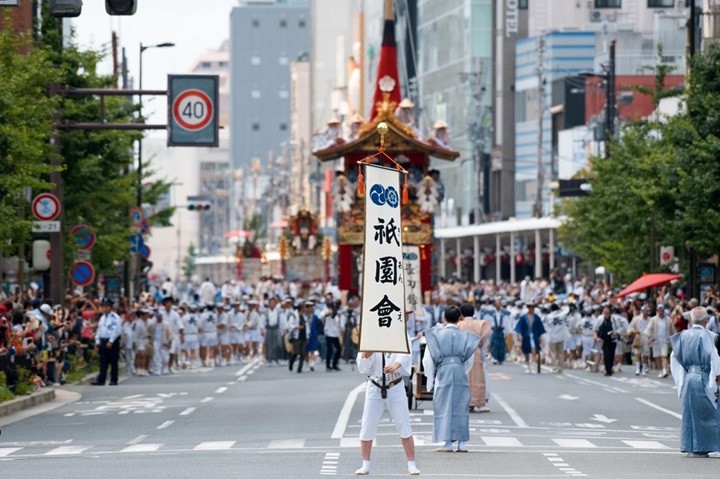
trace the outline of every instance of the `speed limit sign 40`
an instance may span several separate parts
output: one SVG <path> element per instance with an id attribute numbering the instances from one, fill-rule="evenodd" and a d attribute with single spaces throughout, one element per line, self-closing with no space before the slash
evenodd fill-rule
<path id="1" fill-rule="evenodd" d="M 214 75 L 168 75 L 168 113 L 169 125 L 168 146 L 218 146 L 219 139 L 218 134 L 218 76 Z"/>
<path id="2" fill-rule="evenodd" d="M 173 118 L 178 124 L 182 128 L 189 131 L 196 131 L 201 130 L 207 126 L 213 119 L 214 106 L 210 97 L 202 91 L 194 89 L 183 91 L 176 99 L 173 106 Z"/>

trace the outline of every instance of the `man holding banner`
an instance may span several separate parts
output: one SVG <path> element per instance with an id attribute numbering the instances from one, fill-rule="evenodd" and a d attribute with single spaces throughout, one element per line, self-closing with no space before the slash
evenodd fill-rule
<path id="1" fill-rule="evenodd" d="M 403 384 L 403 377 L 411 375 L 411 359 L 405 317 L 405 291 L 403 279 L 403 261 L 399 185 L 399 170 L 364 163 L 368 189 L 365 198 L 365 236 L 363 260 L 362 301 L 360 324 L 359 352 L 356 360 L 359 372 L 368 376 L 360 436 L 363 465 L 356 471 L 356 475 L 366 475 L 370 473 L 370 460 L 372 444 L 384 409 L 388 409 L 399 434 L 406 454 L 409 475 L 420 475 L 414 459 L 414 441 L 410 424 L 407 396 Z"/>

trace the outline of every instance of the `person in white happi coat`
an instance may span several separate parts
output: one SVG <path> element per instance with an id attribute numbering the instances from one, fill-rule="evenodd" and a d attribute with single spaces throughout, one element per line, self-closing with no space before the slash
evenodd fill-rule
<path id="1" fill-rule="evenodd" d="M 164 375 L 169 374 L 169 353 L 174 337 L 173 331 L 170 325 L 165 322 L 162 314 L 158 311 L 155 315 L 155 320 L 148 325 L 148 329 L 149 335 L 153 343 L 153 353 L 151 374 L 156 375 Z"/>
<path id="2" fill-rule="evenodd" d="M 260 327 L 261 317 L 259 311 L 259 302 L 255 300 L 248 300 L 248 311 L 245 326 L 245 340 L 248 359 L 252 359 L 258 355 L 259 345 L 261 341 L 262 337 L 260 333 Z"/>
<path id="3" fill-rule="evenodd" d="M 150 352 L 149 337 L 147 323 L 151 311 L 145 308 L 142 308 L 136 312 L 137 317 L 134 323 L 134 340 L 135 366 L 136 372 L 138 376 L 147 376 L 149 372 L 150 357 L 149 350 Z"/>
<path id="4" fill-rule="evenodd" d="M 178 365 L 180 346 L 184 340 L 183 333 L 183 323 L 177 311 L 173 309 L 173 298 L 168 296 L 162 299 L 162 308 L 158 311 L 163 317 L 165 324 L 169 325 L 173 332 L 173 340 L 169 350 L 169 362 L 168 373 L 174 373 L 173 367 Z"/>
<path id="5" fill-rule="evenodd" d="M 197 306 L 193 305 L 189 305 L 186 311 L 182 314 L 184 339 L 182 346 L 185 356 L 183 362 L 183 367 L 189 367 L 192 369 L 198 366 L 199 362 L 199 349 L 200 345 L 199 326 L 199 318 L 197 314 Z"/>
<path id="6" fill-rule="evenodd" d="M 358 371 L 367 376 L 367 382 L 360 434 L 361 453 L 363 464 L 354 474 L 359 475 L 370 475 L 372 443 L 376 436 L 378 426 L 383 412 L 387 408 L 391 416 L 401 440 L 408 462 L 408 471 L 412 476 L 421 474 L 415 463 L 415 447 L 410 421 L 407 396 L 403 384 L 403 377 L 411 375 L 411 355 L 399 353 L 359 352 L 356 358 Z M 385 366 L 383 370 L 383 354 L 385 358 Z"/>
<path id="7" fill-rule="evenodd" d="M 245 325 L 246 317 L 245 311 L 246 309 L 244 305 L 238 302 L 234 302 L 232 305 L 232 311 L 229 312 L 229 322 L 230 342 L 232 350 L 232 355 L 231 364 L 233 364 L 241 361 L 245 353 L 244 351 L 245 341 L 243 330 Z"/>
<path id="8" fill-rule="evenodd" d="M 136 314 L 132 313 L 123 320 L 121 331 L 121 337 L 123 348 L 123 353 L 125 360 L 126 370 L 126 374 L 130 376 L 135 374 L 135 369 L 134 364 L 135 359 L 134 348 L 134 325 L 136 318 Z"/>
<path id="9" fill-rule="evenodd" d="M 229 365 L 231 357 L 231 345 L 229 325 L 230 325 L 230 314 L 227 310 L 226 304 L 221 302 L 217 304 L 217 310 L 218 320 L 217 327 L 219 347 L 220 351 L 219 366 L 224 366 Z"/>
<path id="10" fill-rule="evenodd" d="M 199 329 L 200 333 L 200 356 L 203 367 L 216 364 L 217 358 L 218 339 L 217 326 L 218 318 L 216 313 L 214 303 L 204 305 L 204 310 L 200 317 Z"/>

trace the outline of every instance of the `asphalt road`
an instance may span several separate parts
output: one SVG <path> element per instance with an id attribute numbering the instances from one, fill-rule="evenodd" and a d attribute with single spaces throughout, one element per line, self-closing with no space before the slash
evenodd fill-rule
<path id="1" fill-rule="evenodd" d="M 351 476 L 360 464 L 358 440 L 363 394 L 363 377 L 346 364 L 340 373 L 313 372 L 291 373 L 285 367 L 254 364 L 180 372 L 174 376 L 129 378 L 116 387 L 77 386 L 78 400 L 29 417 L 17 416 L 0 420 L 0 478 L 17 478 L 36 473 L 55 478 L 257 478 Z M 716 459 L 688 459 L 678 452 L 679 413 L 678 400 L 670 379 L 638 378 L 628 371 L 610 378 L 583 371 L 569 371 L 564 374 L 527 375 L 519 365 L 490 366 L 491 412 L 471 415 L 471 440 L 468 454 L 439 454 L 431 442 L 432 404 L 426 401 L 411 413 L 417 446 L 417 463 L 424 477 L 548 478 L 585 477 L 610 478 L 720 477 L 720 462 Z M 382 423 L 373 453 L 373 477 L 407 476 L 405 460 L 393 424 L 386 418 Z"/>

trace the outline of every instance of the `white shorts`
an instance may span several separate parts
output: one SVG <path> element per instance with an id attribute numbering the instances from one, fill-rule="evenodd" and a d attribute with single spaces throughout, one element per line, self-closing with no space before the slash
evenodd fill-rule
<path id="1" fill-rule="evenodd" d="M 667 358 L 668 354 L 668 346 L 667 342 L 660 343 L 656 342 L 651 346 L 653 358 L 658 359 L 663 358 Z"/>
<path id="2" fill-rule="evenodd" d="M 143 352 L 146 350 L 147 346 L 147 340 L 135 340 L 134 347 L 135 345 L 135 351 L 138 352 Z"/>
<path id="3" fill-rule="evenodd" d="M 387 408 L 401 438 L 407 438 L 412 436 L 408 406 L 408 401 L 404 387 L 402 382 L 390 388 L 387 392 L 387 398 L 382 400 L 380 389 L 368 380 L 366 387 L 365 401 L 362 418 L 362 423 L 360 433 L 360 440 L 369 441 L 375 439 L 379 423 L 385 409 Z"/>
<path id="4" fill-rule="evenodd" d="M 176 337 L 172 340 L 171 345 L 169 351 L 170 354 L 177 354 L 180 350 L 180 343 L 179 339 Z"/>
<path id="5" fill-rule="evenodd" d="M 241 345 L 245 343 L 245 335 L 241 332 L 231 332 L 230 335 L 230 340 L 231 344 L 236 345 L 234 344 L 239 344 Z"/>
<path id="6" fill-rule="evenodd" d="M 202 333 L 201 338 L 200 345 L 203 347 L 210 347 L 217 346 L 218 344 L 218 337 L 216 333 Z"/>
<path id="7" fill-rule="evenodd" d="M 262 342 L 262 337 L 259 331 L 255 330 L 250 330 L 245 333 L 245 341 L 248 342 Z"/>
<path id="8" fill-rule="evenodd" d="M 575 348 L 575 338 L 571 338 L 564 341 L 564 343 L 563 348 L 564 346 L 564 351 L 573 351 Z"/>
<path id="9" fill-rule="evenodd" d="M 187 351 L 188 350 L 194 350 L 198 349 L 200 345 L 198 335 L 186 335 L 185 337 L 185 341 L 182 346 L 182 349 Z"/>
<path id="10" fill-rule="evenodd" d="M 218 335 L 218 337 L 220 345 L 226 346 L 230 344 L 230 334 L 229 332 L 227 333 L 223 333 Z"/>
<path id="11" fill-rule="evenodd" d="M 595 342 L 594 338 L 591 336 L 583 336 L 582 339 L 582 355 L 584 356 L 588 356 L 592 354 L 592 350 Z"/>

